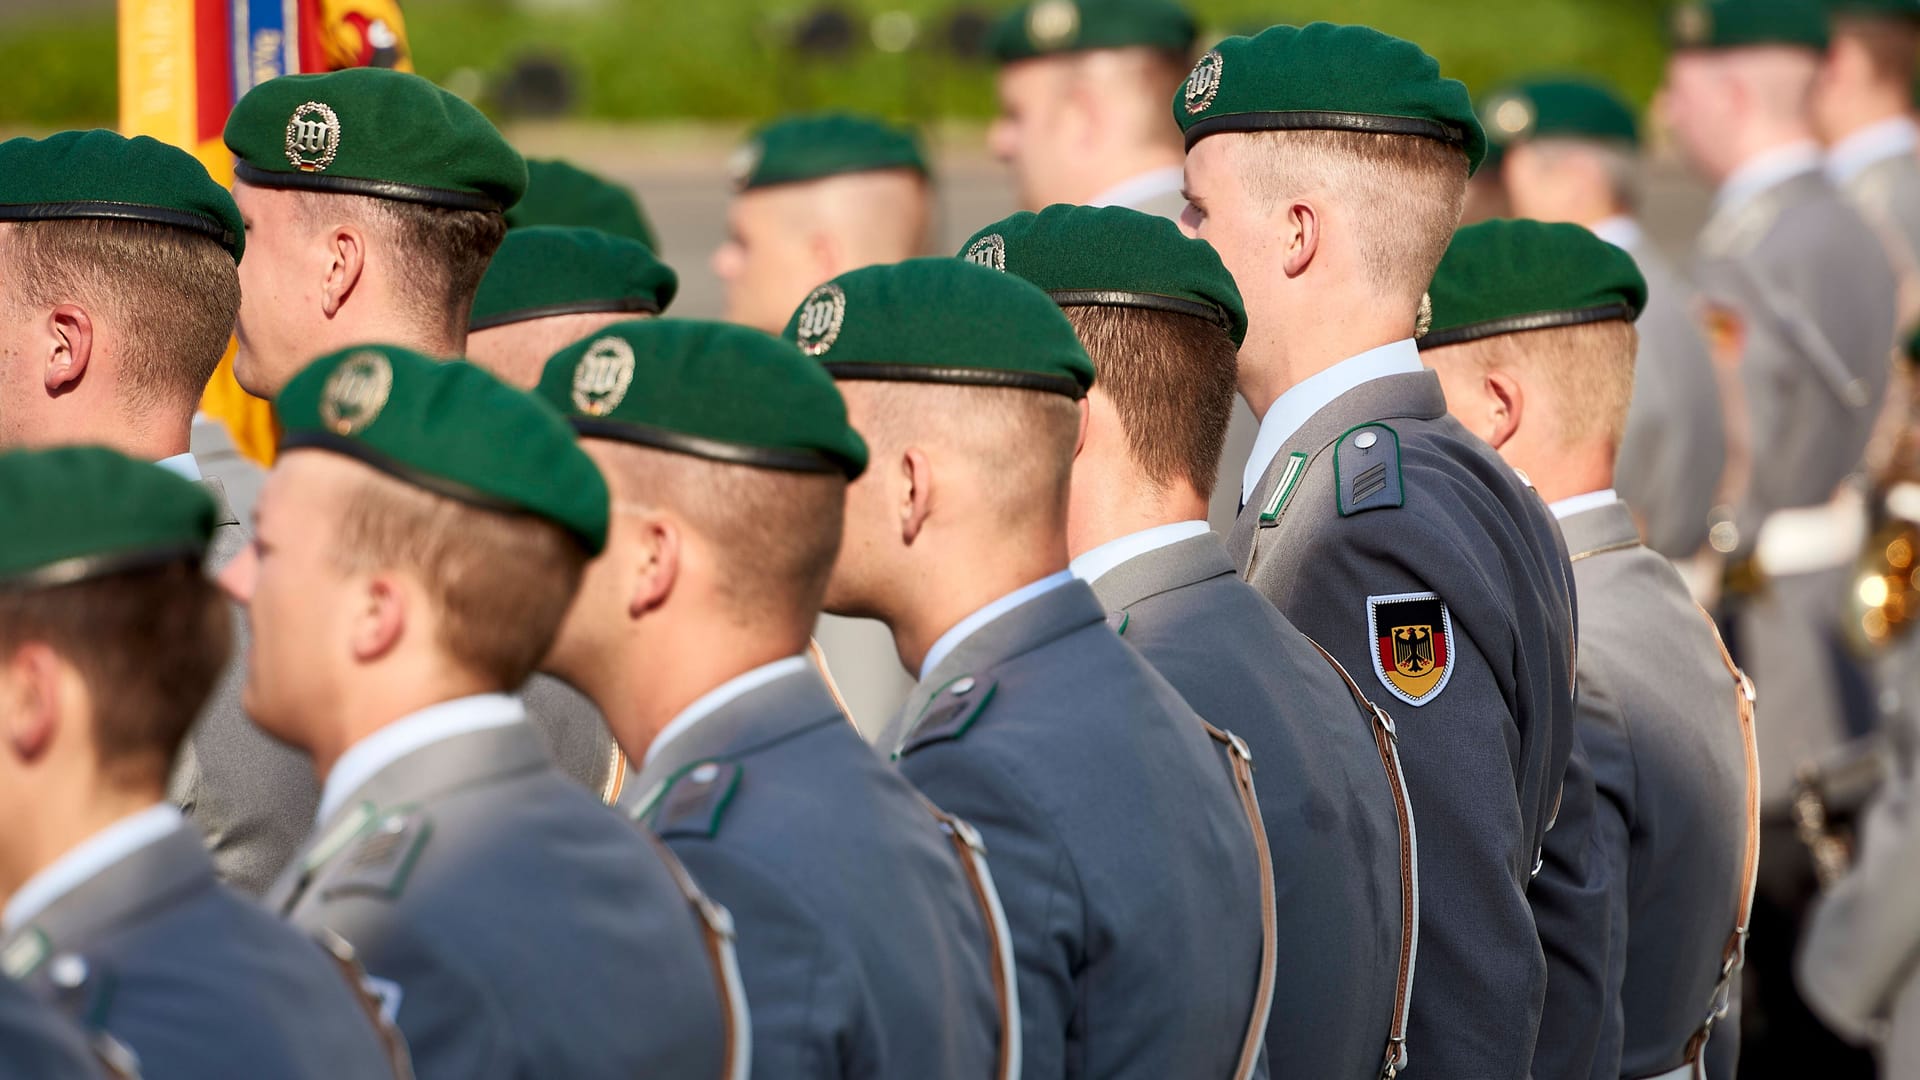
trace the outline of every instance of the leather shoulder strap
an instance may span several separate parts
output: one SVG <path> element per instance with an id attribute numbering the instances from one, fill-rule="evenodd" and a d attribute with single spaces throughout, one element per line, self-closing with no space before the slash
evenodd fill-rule
<path id="1" fill-rule="evenodd" d="M 707 896 L 673 853 L 648 830 L 644 829 L 692 909 L 701 927 L 709 959 L 721 990 L 726 1048 L 723 1060 L 722 1080 L 748 1080 L 751 1070 L 751 1021 L 735 948 L 735 928 L 730 912 Z"/>
<path id="2" fill-rule="evenodd" d="M 1010 929 L 987 862 L 985 846 L 977 831 L 965 821 L 942 810 L 916 791 L 916 795 L 949 838 L 985 922 L 993 959 L 993 985 L 1001 1023 L 1001 1043 L 998 1068 L 995 1075 L 1001 1080 L 1016 1080 L 1021 1074 L 1022 1063 L 1021 1022 L 1016 969 Z"/>
<path id="3" fill-rule="evenodd" d="M 1251 754 L 1243 740 L 1202 720 L 1208 735 L 1226 749 L 1239 795 L 1255 844 L 1261 893 L 1262 955 L 1255 997 L 1238 1062 L 1232 1075 L 1234 1080 L 1249 1080 L 1258 1064 L 1272 1004 L 1276 966 L 1277 911 L 1271 854 L 1254 787 Z"/>
<path id="4" fill-rule="evenodd" d="M 353 993 L 379 1037 L 387 1057 L 394 1080 L 413 1080 L 409 1050 L 396 1024 L 388 1015 L 379 997 L 371 991 L 367 982 L 367 974 L 351 944 L 332 930 L 322 929 L 314 935 L 314 939 L 332 960 Z"/>

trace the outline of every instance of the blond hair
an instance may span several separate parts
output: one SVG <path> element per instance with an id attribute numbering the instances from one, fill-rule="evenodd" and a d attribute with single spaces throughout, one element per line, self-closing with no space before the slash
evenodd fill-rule
<path id="1" fill-rule="evenodd" d="M 1599 440 L 1615 450 L 1620 445 L 1632 396 L 1638 334 L 1631 322 L 1610 321 L 1501 334 L 1446 347 L 1436 351 L 1477 365 L 1483 371 L 1505 371 L 1517 377 L 1524 387 L 1546 387 L 1546 420 L 1556 445 L 1569 447 Z M 1544 399 L 1535 395 L 1529 399 L 1529 411 Z"/>
<path id="2" fill-rule="evenodd" d="M 913 382 L 864 381 L 859 384 L 870 406 L 862 431 L 878 468 L 910 446 L 934 447 L 944 462 L 963 463 L 977 481 L 995 525 L 1010 531 L 1041 525 L 1050 528 L 1064 523 L 1068 486 L 1079 433 L 1079 405 L 1063 395 L 1036 390 Z"/>

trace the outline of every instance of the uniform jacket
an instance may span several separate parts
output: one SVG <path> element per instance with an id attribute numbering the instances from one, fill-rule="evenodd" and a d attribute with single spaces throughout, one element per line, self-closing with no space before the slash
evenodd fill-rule
<path id="1" fill-rule="evenodd" d="M 935 803 L 979 828 L 1011 929 L 1018 963 L 1025 1077 L 1214 1078 L 1231 1075 L 1254 1009 L 1262 944 L 1259 871 L 1253 840 L 1227 764 L 1197 717 L 1160 676 L 1114 635 L 1091 591 L 1077 580 L 1046 592 L 985 625 L 957 646 L 917 686 L 900 718 L 883 735 L 882 748 L 897 745 L 901 770 Z"/>
<path id="2" fill-rule="evenodd" d="M 79 1030 L 51 1009 L 35 1000 L 10 978 L 0 976 L 0 1075 L 47 1080 L 99 1080 L 103 1076 L 87 1047 Z"/>
<path id="3" fill-rule="evenodd" d="M 1910 320 L 1917 314 L 1912 307 L 1920 302 L 1920 253 L 1920 159 L 1909 153 L 1888 157 L 1862 170 L 1843 185 L 1842 192 L 1881 238 L 1889 259 L 1905 288 L 1903 316 Z"/>
<path id="4" fill-rule="evenodd" d="M 1210 532 L 1135 557 L 1095 579 L 1091 586 L 1103 605 L 1122 613 L 1121 633 L 1207 721 L 1241 735 L 1253 752 L 1280 913 L 1276 997 L 1266 1033 L 1273 1076 L 1373 1080 L 1381 1069 L 1394 1012 L 1403 939 L 1400 829 L 1395 803 L 1398 778 L 1389 776 L 1372 733 L 1372 716 L 1359 710 L 1345 683 L 1307 639 L 1238 576 L 1221 537 Z"/>
<path id="5" fill-rule="evenodd" d="M 1601 1065 L 1602 1047 L 1618 1045 L 1608 1029 L 1618 1025 L 1617 1010 L 1611 1009 L 1610 961 L 1613 941 L 1625 928 L 1613 926 L 1613 892 L 1624 887 L 1622 875 L 1616 874 L 1598 840 L 1597 797 L 1592 763 L 1578 731 L 1568 760 L 1561 798 L 1545 842 L 1539 868 L 1527 893 L 1547 967 L 1546 990 L 1532 1065 L 1532 1080 L 1587 1080 L 1588 1076 L 1614 1079 L 1622 1075 Z"/>
<path id="6" fill-rule="evenodd" d="M 1648 303 L 1636 324 L 1639 335 L 1632 400 L 1616 466 L 1615 487 L 1643 521 L 1650 548 L 1673 559 L 1690 557 L 1706 545 L 1709 523 L 1727 457 L 1725 422 L 1717 376 L 1700 327 L 1693 290 L 1645 240 L 1628 248 L 1648 283 Z"/>
<path id="7" fill-rule="evenodd" d="M 1613 877 L 1607 1032 L 1594 1064 L 1593 1077 L 1656 1075 L 1683 1064 L 1685 1046 L 1709 1011 L 1740 892 L 1746 839 L 1747 764 L 1736 693 L 1712 625 L 1694 604 L 1683 581 L 1667 560 L 1643 546 L 1624 502 L 1572 514 L 1562 522 L 1580 597 L 1578 730 L 1597 784 L 1596 840 Z M 1719 1026 L 1713 1038 L 1738 1041 L 1738 1029 Z"/>
<path id="8" fill-rule="evenodd" d="M 1425 371 L 1382 377 L 1352 389 L 1318 411 L 1280 447 L 1236 524 L 1229 546 L 1243 577 L 1370 689 L 1385 688 L 1421 833 L 1420 947 L 1410 1033 L 1413 1067 L 1436 1076 L 1522 1078 L 1530 1065 L 1544 987 L 1544 961 L 1525 893 L 1557 801 L 1572 742 L 1572 594 L 1566 557 L 1544 504 L 1495 453 L 1449 417 L 1437 376 Z M 1395 617 L 1411 619 L 1446 641 L 1425 654 L 1426 679 L 1400 686 L 1385 665 L 1406 642 L 1374 631 L 1392 629 Z"/>
<path id="9" fill-rule="evenodd" d="M 10 935 L 4 947 L 8 973 L 88 1027 L 106 1032 L 137 1054 L 146 1080 L 247 1076 L 318 1080 L 392 1076 L 383 1045 L 344 974 L 317 944 L 218 883 L 211 860 L 193 829 L 184 826 L 131 853 L 66 894 Z"/>
<path id="10" fill-rule="evenodd" d="M 915 1077 L 985 1080 L 996 1073 L 1002 1024 L 993 988 L 996 961 L 984 913 L 963 873 L 954 848 L 912 786 L 856 734 L 811 666 L 729 701 L 665 745 L 638 777 L 641 791 L 653 793 L 639 811 L 711 895 L 735 915 L 741 973 L 753 1014 L 755 1074 L 767 1078 Z"/>
<path id="11" fill-rule="evenodd" d="M 463 734 L 427 745 L 390 764 L 353 792 L 275 884 L 268 902 L 299 928 L 333 930 L 354 946 L 405 1036 L 420 1080 L 481 1080 L 546 1076 L 577 1078 L 719 1077 L 725 1052 L 723 998 L 694 913 L 651 841 L 554 770 L 533 728 L 517 723 Z"/>

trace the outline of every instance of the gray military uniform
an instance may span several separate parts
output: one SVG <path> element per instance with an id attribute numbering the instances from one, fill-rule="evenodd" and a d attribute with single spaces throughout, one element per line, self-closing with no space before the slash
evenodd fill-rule
<path id="1" fill-rule="evenodd" d="M 65 894 L 7 937 L 4 953 L 6 972 L 89 1027 L 106 1032 L 137 1054 L 147 1080 L 259 1077 L 323 1080 L 392 1076 L 384 1045 L 345 976 L 319 946 L 220 884 L 197 834 L 183 826 L 128 854 Z"/>
<path id="2" fill-rule="evenodd" d="M 841 714 L 812 665 L 729 701 L 663 746 L 640 773 L 638 787 L 649 794 L 639 818 L 655 830 L 712 897 L 731 911 L 737 922 L 739 964 L 753 1018 L 755 1075 L 769 1078 L 848 1077 L 983 1080 L 996 1074 L 1002 1023 L 994 988 L 997 960 L 986 919 L 947 837 L 911 785 L 869 747 Z"/>
<path id="3" fill-rule="evenodd" d="M 1244 576 L 1306 635 L 1326 647 L 1350 672 L 1369 673 L 1392 693 L 1406 778 L 1420 826 L 1420 951 L 1409 1038 L 1415 1076 L 1524 1078 L 1530 1065 L 1545 986 L 1544 960 L 1525 893 L 1556 804 L 1572 742 L 1572 588 L 1565 555 L 1546 508 L 1496 454 L 1449 417 L 1437 375 L 1424 371 L 1376 378 L 1342 395 L 1315 413 L 1280 446 L 1236 524 L 1228 546 Z"/>
<path id="4" fill-rule="evenodd" d="M 653 844 L 554 770 L 533 728 L 519 722 L 447 737 L 392 761 L 349 795 L 274 886 L 268 902 L 299 928 L 334 931 L 353 945 L 376 985 L 383 985 L 421 1080 L 479 1080 L 541 1076 L 578 1078 L 719 1077 L 727 1054 L 727 1001 L 695 915 Z"/>
<path id="5" fill-rule="evenodd" d="M 1747 826 L 1748 762 L 1734 683 L 1714 630 L 1669 562 L 1643 546 L 1624 502 L 1571 514 L 1561 522 L 1580 595 L 1579 695 L 1576 721 L 1598 785 L 1596 841 L 1613 869 L 1612 950 L 1603 1037 L 1592 1076 L 1641 1077 L 1676 1069 L 1715 998 L 1723 956 L 1742 890 Z M 1715 1028 L 1714 1040 L 1739 1041 L 1738 1026 Z"/>
<path id="6" fill-rule="evenodd" d="M 1708 540 L 1709 515 L 1715 503 L 1727 456 L 1724 410 L 1715 370 L 1694 309 L 1696 298 L 1691 288 L 1653 247 L 1644 240 L 1625 249 L 1633 256 L 1648 284 L 1648 304 L 1635 325 L 1639 335 L 1632 400 L 1616 464 L 1615 487 L 1641 520 L 1649 547 L 1671 558 L 1686 558 L 1701 550 Z"/>
<path id="7" fill-rule="evenodd" d="M 1841 191 L 1880 237 L 1893 268 L 1909 290 L 1920 288 L 1920 158 L 1909 152 L 1886 157 L 1851 176 L 1841 186 Z M 1908 304 L 1920 302 L 1920 297 L 1907 296 Z M 1910 310 L 1904 313 L 1910 318 L 1915 314 Z"/>
<path id="8" fill-rule="evenodd" d="M 1280 908 L 1276 996 L 1267 1029 L 1268 1062 L 1276 1077 L 1358 1078 L 1378 1075 L 1395 1016 L 1402 951 L 1415 913 L 1403 910 L 1398 800 L 1404 799 L 1396 766 L 1390 775 L 1374 737 L 1371 715 L 1359 711 L 1347 685 L 1309 640 L 1239 578 L 1220 535 L 1208 533 L 1136 556 L 1092 581 L 1100 603 L 1121 613 L 1120 633 L 1208 720 L 1243 737 L 1253 752 Z"/>
<path id="9" fill-rule="evenodd" d="M 1161 677 L 1112 633 L 1092 592 L 1077 580 L 1053 589 L 999 616 L 962 641 L 923 678 L 879 745 L 898 748 L 901 770 L 935 803 L 979 828 L 1013 935 L 1022 1022 L 1025 1077 L 1222 1078 L 1232 1074 L 1254 1012 L 1262 947 L 1261 879 L 1253 839 L 1231 775 L 1202 722 Z"/>
<path id="10" fill-rule="evenodd" d="M 81 1032 L 53 1010 L 36 1001 L 11 979 L 0 975 L 0 1075 L 28 1080 L 98 1080 L 103 1075 L 84 1042 Z"/>

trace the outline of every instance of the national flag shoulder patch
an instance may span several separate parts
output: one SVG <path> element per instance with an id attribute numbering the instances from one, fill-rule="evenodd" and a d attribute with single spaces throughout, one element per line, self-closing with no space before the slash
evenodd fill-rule
<path id="1" fill-rule="evenodd" d="M 1369 596 L 1367 600 L 1373 669 L 1381 682 L 1396 698 L 1418 708 L 1438 696 L 1450 679 L 1455 653 L 1449 610 L 1445 602 L 1433 591 Z"/>

